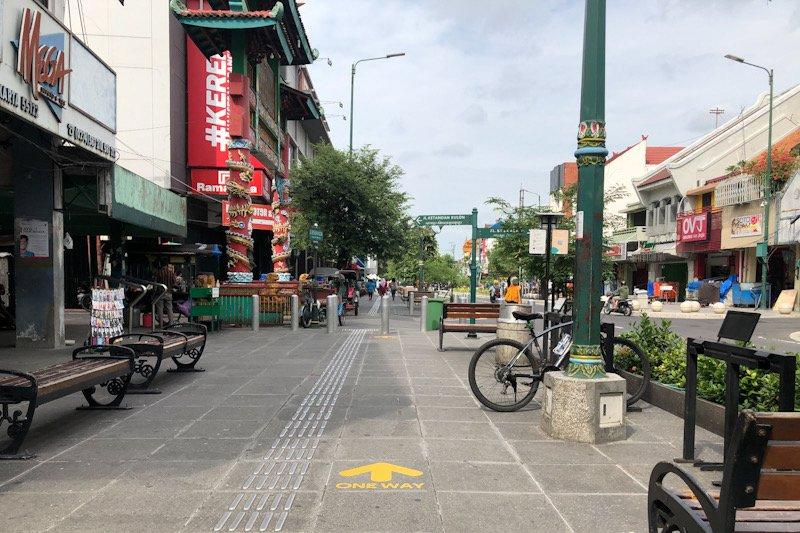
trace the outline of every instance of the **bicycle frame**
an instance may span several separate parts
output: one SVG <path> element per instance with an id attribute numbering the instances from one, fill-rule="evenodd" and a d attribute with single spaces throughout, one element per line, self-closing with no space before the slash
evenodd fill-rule
<path id="1" fill-rule="evenodd" d="M 511 359 L 504 368 L 512 368 L 523 354 L 526 351 L 532 346 L 535 346 L 540 360 L 544 362 L 542 348 L 537 340 L 553 331 L 572 326 L 573 321 L 560 323 L 545 329 L 537 335 L 531 326 L 530 330 L 531 334 L 531 339 L 516 356 Z M 548 364 L 543 364 L 542 373 L 554 369 L 560 369 L 569 356 L 570 351 L 568 348 L 552 365 Z"/>

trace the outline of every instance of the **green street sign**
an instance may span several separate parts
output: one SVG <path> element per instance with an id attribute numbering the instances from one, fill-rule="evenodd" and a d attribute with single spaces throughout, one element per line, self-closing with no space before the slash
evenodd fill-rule
<path id="1" fill-rule="evenodd" d="M 421 215 L 416 218 L 416 223 L 421 226 L 435 226 L 458 225 L 472 225 L 472 214 L 457 214 L 455 215 Z"/>
<path id="2" fill-rule="evenodd" d="M 309 237 L 310 241 L 315 243 L 322 242 L 323 240 L 323 234 L 322 230 L 311 228 L 309 231 Z"/>
<path id="3" fill-rule="evenodd" d="M 478 228 L 477 233 L 477 237 L 482 239 L 507 237 L 515 234 L 519 234 L 521 232 L 515 232 L 510 230 L 506 230 L 501 228 Z"/>

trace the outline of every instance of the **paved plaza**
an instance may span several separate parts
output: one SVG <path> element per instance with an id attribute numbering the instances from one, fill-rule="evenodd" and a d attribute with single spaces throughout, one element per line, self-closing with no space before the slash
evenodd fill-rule
<path id="1" fill-rule="evenodd" d="M 201 363 L 205 373 L 159 375 L 153 384 L 163 391 L 161 395 L 129 395 L 130 411 L 75 411 L 83 398 L 75 394 L 38 409 L 24 449 L 38 454 L 36 460 L 0 462 L 0 505 L 4 510 L 3 531 L 592 531 L 646 531 L 646 485 L 653 463 L 680 456 L 682 420 L 652 407 L 628 415 L 628 441 L 603 446 L 553 441 L 539 430 L 540 404 L 535 401 L 522 412 L 500 413 L 485 410 L 473 399 L 467 384 L 467 365 L 473 349 L 487 338 L 465 339 L 463 334 L 447 335 L 444 353 L 436 351 L 437 332 L 419 333 L 418 320 L 407 317 L 399 302 L 393 309 L 391 336 L 379 337 L 379 315 L 366 300 L 359 318 L 347 317 L 346 327 L 331 335 L 318 328 L 292 333 L 289 328 L 233 329 L 211 335 Z M 33 368 L 66 357 L 52 352 L 17 354 L 0 353 L 1 367 Z M 719 455 L 721 439 L 698 428 L 698 447 L 707 459 Z"/>

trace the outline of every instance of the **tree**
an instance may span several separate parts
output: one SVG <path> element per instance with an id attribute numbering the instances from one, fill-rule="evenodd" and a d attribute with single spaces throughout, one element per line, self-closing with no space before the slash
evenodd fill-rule
<path id="1" fill-rule="evenodd" d="M 508 236 L 498 238 L 489 258 L 489 276 L 496 279 L 518 274 L 520 266 L 525 276 L 543 279 L 545 269 L 545 256 L 529 254 L 529 230 L 540 228 L 539 213 L 549 211 L 548 207 L 515 207 L 502 198 L 492 197 L 486 203 L 493 206 L 501 215 L 500 222 L 504 230 L 511 232 Z M 557 229 L 567 229 L 570 235 L 567 255 L 554 256 L 551 265 L 551 276 L 556 284 L 564 283 L 568 278 L 574 275 L 575 251 L 575 217 L 563 217 Z M 622 216 L 615 213 L 604 213 L 604 233 L 609 233 L 623 224 Z M 577 186 L 572 186 L 557 192 L 556 199 L 576 206 Z M 624 187 L 620 186 L 611 189 L 604 194 L 606 204 L 625 196 Z M 612 263 L 604 257 L 603 270 L 605 278 L 611 277 Z"/>
<path id="2" fill-rule="evenodd" d="M 386 277 L 394 278 L 407 283 L 416 283 L 418 279 L 420 258 L 426 262 L 438 256 L 438 246 L 433 229 L 426 227 L 420 227 L 416 225 L 410 225 L 406 231 L 401 251 L 398 255 L 387 262 Z"/>
<path id="3" fill-rule="evenodd" d="M 301 158 L 300 164 L 293 169 L 291 176 L 292 200 L 295 211 L 293 218 L 293 237 L 296 247 L 311 248 L 307 232 L 315 222 L 324 233 L 324 241 L 318 245 L 320 257 L 341 266 L 348 263 L 352 256 L 364 257 L 371 256 L 381 261 L 400 256 L 404 245 L 409 219 L 406 212 L 408 199 L 406 194 L 400 191 L 398 182 L 404 172 L 388 158 L 380 156 L 378 150 L 366 147 L 350 155 L 324 143 L 315 147 L 315 159 Z"/>

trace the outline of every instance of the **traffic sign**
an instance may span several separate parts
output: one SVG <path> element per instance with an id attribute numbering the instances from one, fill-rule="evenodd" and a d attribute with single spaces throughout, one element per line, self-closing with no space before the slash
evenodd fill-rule
<path id="1" fill-rule="evenodd" d="M 472 225 L 472 214 L 457 214 L 455 215 L 421 215 L 416 218 L 416 223 L 421 226 L 435 226 L 458 225 Z"/>
<path id="2" fill-rule="evenodd" d="M 502 228 L 478 228 L 477 233 L 477 237 L 481 239 L 496 238 L 500 238 L 510 236 L 519 233 L 510 230 L 506 230 Z"/>
<path id="3" fill-rule="evenodd" d="M 312 228 L 310 229 L 309 230 L 309 239 L 310 241 L 315 243 L 322 242 L 323 240 L 323 234 L 322 230 Z"/>

